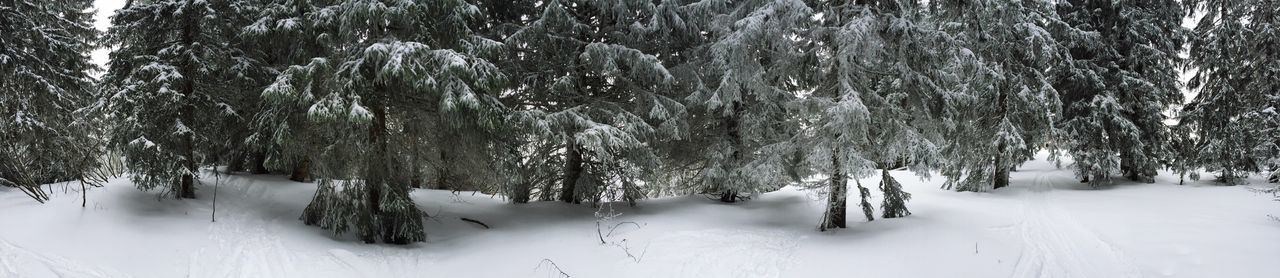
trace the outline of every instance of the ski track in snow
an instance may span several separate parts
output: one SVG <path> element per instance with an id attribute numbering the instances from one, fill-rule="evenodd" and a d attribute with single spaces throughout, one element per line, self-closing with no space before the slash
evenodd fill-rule
<path id="1" fill-rule="evenodd" d="M 1053 188 L 1053 179 L 1058 177 L 1049 173 L 1040 173 L 1036 178 L 1021 202 L 1020 215 L 1021 222 L 1014 225 L 1013 230 L 1023 242 L 1023 248 L 1010 277 L 1052 277 L 1056 278 L 1071 277 L 1144 277 L 1136 265 L 1118 248 L 1099 235 L 1079 223 L 1067 212 L 1052 204 L 1047 195 Z"/>
<path id="2" fill-rule="evenodd" d="M 795 263 L 794 254 L 804 236 L 786 232 L 761 230 L 737 230 L 712 229 L 704 230 L 676 232 L 653 240 L 654 244 L 646 252 L 640 266 L 662 265 L 667 266 L 654 273 L 649 274 L 645 277 L 779 277 L 791 266 Z"/>
<path id="3" fill-rule="evenodd" d="M 128 277 L 114 270 L 102 269 L 78 263 L 65 258 L 51 255 L 45 255 L 25 248 L 0 238 L 0 277 L 72 277 L 95 278 L 105 278 Z M 38 276 L 45 272 L 48 276 Z"/>
<path id="4" fill-rule="evenodd" d="M 295 273 L 295 253 L 285 247 L 276 232 L 266 229 L 274 225 L 268 220 L 244 208 L 256 207 L 244 201 L 233 202 L 223 201 L 217 216 L 218 221 L 211 224 L 209 228 L 209 239 L 215 243 L 213 248 L 203 248 L 191 254 L 187 277 L 197 278 L 210 277 L 286 277 Z M 252 195 L 263 196 L 265 200 L 270 198 L 269 192 L 260 186 L 250 185 L 238 190 L 222 189 L 224 194 Z M 224 200 L 244 200 L 244 198 L 225 198 Z"/>

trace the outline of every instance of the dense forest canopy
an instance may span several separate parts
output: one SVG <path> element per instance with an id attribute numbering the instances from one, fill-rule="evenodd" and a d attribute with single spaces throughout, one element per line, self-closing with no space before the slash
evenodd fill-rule
<path id="1" fill-rule="evenodd" d="M 141 189 L 176 198 L 207 198 L 195 185 L 205 169 L 229 173 L 281 174 L 317 187 L 301 221 L 339 234 L 350 233 L 364 241 L 403 244 L 425 240 L 423 213 L 408 196 L 412 189 L 479 191 L 502 196 L 513 203 L 556 201 L 594 205 L 663 196 L 700 194 L 731 204 L 790 185 L 816 189 L 830 198 L 820 228 L 844 228 L 851 191 L 866 219 L 908 217 L 911 196 L 888 171 L 905 168 L 922 177 L 941 175 L 947 189 L 983 192 L 1009 186 L 1009 174 L 1042 150 L 1071 159 L 1076 178 L 1097 188 L 1119 178 L 1148 183 L 1162 170 L 1198 179 L 1201 170 L 1232 186 L 1259 172 L 1277 181 L 1280 165 L 1280 1 L 1266 0 L 824 0 L 130 0 L 112 16 L 106 32 L 93 29 L 92 1 L 0 1 L 0 186 L 17 187 L 37 201 L 48 200 L 41 184 L 76 180 L 93 187 L 120 171 Z M 88 60 L 95 49 L 110 50 L 109 61 L 100 68 Z M 884 193 L 881 205 L 870 204 L 868 185 Z M 1197 74 L 1185 85 L 1177 77 L 1188 68 Z M 1193 30 L 1181 26 L 1187 17 L 1200 18 Z M 878 185 L 860 182 L 877 175 Z"/>

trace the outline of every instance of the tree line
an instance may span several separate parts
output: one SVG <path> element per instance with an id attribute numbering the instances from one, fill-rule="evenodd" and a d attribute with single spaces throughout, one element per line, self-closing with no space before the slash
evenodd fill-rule
<path id="1" fill-rule="evenodd" d="M 552 201 L 594 204 L 672 195 L 705 194 L 728 203 L 791 185 L 822 189 L 830 198 L 822 229 L 846 227 L 847 196 L 856 189 L 865 219 L 874 220 L 869 185 L 882 190 L 881 218 L 905 217 L 911 197 L 889 171 L 905 168 L 924 178 L 940 172 L 948 190 L 987 191 L 1009 186 L 1009 173 L 1043 149 L 1072 159 L 1075 176 L 1096 188 L 1118 178 L 1151 183 L 1161 169 L 1198 180 L 1200 171 L 1213 172 L 1225 184 L 1239 184 L 1252 173 L 1267 172 L 1274 183 L 1280 162 L 1280 27 L 1280 0 L 938 0 L 131 0 L 111 18 L 112 27 L 102 34 L 92 27 L 92 0 L 0 2 L 0 117 L 0 185 L 16 187 L 41 202 L 49 199 L 39 185 L 70 180 L 101 186 L 104 158 L 123 157 L 129 179 L 140 188 L 179 198 L 196 198 L 201 167 L 222 167 L 229 172 L 289 174 L 291 180 L 318 184 L 301 221 L 338 233 L 353 233 L 366 242 L 410 243 L 424 240 L 423 216 L 408 194 L 414 188 L 484 191 L 513 202 Z M 110 48 L 110 60 L 102 70 L 88 60 L 90 50 Z M 1181 27 L 1185 18 L 1200 19 L 1194 30 Z M 1195 74 L 1185 85 L 1178 78 L 1184 69 Z M 879 175 L 880 183 L 863 185 L 862 179 Z"/>

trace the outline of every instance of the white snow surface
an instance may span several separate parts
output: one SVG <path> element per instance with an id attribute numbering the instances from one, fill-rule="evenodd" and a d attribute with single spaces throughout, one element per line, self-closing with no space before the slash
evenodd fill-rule
<path id="1" fill-rule="evenodd" d="M 1259 179 L 1252 186 L 1225 187 L 1205 180 L 1177 186 L 1177 177 L 1165 172 L 1154 184 L 1122 182 L 1096 190 L 1074 180 L 1070 172 L 1043 160 L 1029 162 L 1013 174 L 1011 187 L 988 193 L 960 193 L 940 189 L 941 178 L 923 181 L 906 172 L 893 173 L 915 197 L 908 203 L 913 216 L 864 222 L 852 196 L 849 229 L 823 233 L 815 229 L 824 205 L 817 193 L 789 187 L 740 204 L 723 204 L 698 196 L 642 200 L 637 207 L 615 206 L 620 216 L 603 223 L 605 234 L 613 224 L 622 223 L 601 245 L 593 207 L 550 202 L 517 205 L 480 193 L 415 190 L 412 197 L 432 218 L 426 221 L 429 242 L 405 246 L 361 244 L 349 236 L 333 236 L 327 231 L 304 225 L 297 219 L 314 192 L 314 184 L 290 182 L 279 176 L 223 175 L 217 194 L 217 222 L 210 222 L 215 177 L 204 177 L 198 200 L 159 199 L 155 193 L 140 192 L 124 178 L 89 192 L 87 206 L 81 209 L 78 185 L 50 185 L 56 196 L 49 204 L 39 205 L 14 189 L 0 189 L 0 277 L 561 277 L 555 267 L 574 277 L 1280 277 L 1273 264 L 1280 258 L 1280 223 L 1268 215 L 1280 215 L 1280 204 L 1269 195 L 1249 189 L 1267 186 Z M 459 216 L 484 221 L 491 229 L 460 221 Z M 876 178 L 861 182 L 874 188 Z"/>

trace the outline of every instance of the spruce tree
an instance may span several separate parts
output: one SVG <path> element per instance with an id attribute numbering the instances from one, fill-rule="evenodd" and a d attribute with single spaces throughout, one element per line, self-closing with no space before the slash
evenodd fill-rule
<path id="1" fill-rule="evenodd" d="M 523 182 L 521 192 L 531 191 L 530 187 L 540 187 L 545 197 L 553 186 L 559 185 L 557 200 L 574 203 L 599 201 L 605 199 L 633 201 L 643 196 L 635 186 L 651 178 L 660 161 L 649 144 L 661 139 L 679 139 L 684 105 L 663 92 L 669 91 L 672 76 L 658 58 L 643 51 L 653 45 L 645 39 L 652 28 L 649 20 L 658 9 L 651 1 L 617 0 L 598 1 L 552 0 L 531 5 L 538 14 L 528 16 L 533 19 L 504 39 L 511 50 L 510 61 L 504 64 L 507 74 L 520 83 L 502 100 L 517 111 L 513 118 L 522 125 L 530 140 L 521 144 L 532 149 L 529 154 L 552 159 L 553 163 L 543 160 L 532 167 L 556 167 L 560 168 L 527 171 L 539 183 Z M 558 178 L 545 178 L 548 173 L 557 173 Z M 559 151 L 561 156 L 546 155 Z"/>
<path id="2" fill-rule="evenodd" d="M 425 240 L 421 213 L 409 195 L 411 185 L 405 174 L 416 165 L 406 158 L 416 155 L 413 142 L 424 142 L 429 132 L 445 132 L 449 130 L 427 130 L 424 125 L 431 122 L 462 122 L 492 128 L 501 120 L 496 96 L 503 77 L 496 67 L 482 57 L 500 49 L 500 43 L 477 36 L 470 26 L 481 18 L 478 7 L 459 0 L 433 1 L 398 1 L 357 0 L 313 3 L 321 6 L 303 12 L 320 38 L 334 47 L 325 56 L 315 57 L 303 64 L 289 67 L 263 93 L 270 103 L 290 106 L 305 105 L 309 128 L 325 143 L 312 158 L 319 189 L 304 212 L 303 221 L 341 234 L 351 230 L 364 241 L 403 244 Z"/>
<path id="3" fill-rule="evenodd" d="M 928 20 L 923 8 L 915 1 L 835 1 L 819 3 L 822 16 L 820 26 L 814 28 L 815 49 L 820 63 L 816 89 L 802 102 L 815 121 L 804 125 L 816 128 L 812 134 L 809 164 L 816 166 L 818 172 L 828 177 L 830 199 L 823 228 L 843 228 L 848 178 L 859 179 L 876 174 L 872 169 L 881 169 L 881 190 L 885 196 L 881 207 L 885 218 L 903 217 L 910 214 L 904 204 L 911 197 L 889 173 L 890 169 L 904 166 L 923 176 L 937 167 L 939 158 L 937 142 L 941 142 L 942 123 L 948 122 L 943 103 L 954 83 L 953 78 L 944 72 L 958 50 L 946 34 Z M 869 190 L 858 183 L 858 188 L 866 220 L 874 220 L 868 198 Z"/>
<path id="4" fill-rule="evenodd" d="M 1280 104 L 1280 31 L 1275 28 L 1280 22 L 1280 1 L 1270 0 L 1229 1 L 1225 0 L 1194 0 L 1187 3 L 1187 9 L 1193 13 L 1203 12 L 1191 39 L 1190 64 L 1196 72 L 1188 85 L 1199 93 L 1186 107 L 1182 116 L 1185 125 L 1198 137 L 1196 164 L 1206 170 L 1219 172 L 1219 180 L 1229 185 L 1242 184 L 1249 173 L 1274 169 L 1275 165 L 1266 165 L 1277 156 L 1276 133 L 1280 117 L 1276 112 Z"/>
<path id="5" fill-rule="evenodd" d="M 0 167 L 0 186 L 17 187 L 38 202 L 48 201 L 49 195 L 38 186 L 47 183 L 71 180 L 93 181 L 87 172 L 95 168 L 101 152 L 101 142 L 96 137 L 100 118 L 87 108 L 94 103 L 93 79 L 88 75 L 98 68 L 89 61 L 88 53 L 94 48 L 98 33 L 92 26 L 92 1 L 81 0 L 65 1 L 25 1 L 1 0 L 0 5 L 0 50 L 0 120 Z"/>
<path id="6" fill-rule="evenodd" d="M 1058 2 L 1057 11 L 1066 25 L 1055 28 L 1059 41 L 1069 49 L 1070 57 L 1065 66 L 1056 69 L 1055 86 L 1063 98 L 1062 140 L 1074 161 L 1076 175 L 1094 187 L 1109 181 L 1112 174 L 1122 174 L 1130 180 L 1152 182 L 1157 170 L 1170 163 L 1174 151 L 1167 143 L 1172 139 L 1169 125 L 1165 124 L 1166 112 L 1183 101 L 1178 75 L 1182 59 L 1179 55 L 1186 37 L 1186 31 L 1180 24 L 1185 12 L 1177 1 L 1164 0 L 1140 1 L 1073 0 Z"/>
<path id="7" fill-rule="evenodd" d="M 112 146 L 123 151 L 131 178 L 138 187 L 145 190 L 161 189 L 164 193 L 180 198 L 194 198 L 199 164 L 226 142 L 217 136 L 227 128 L 220 120 L 225 117 L 236 117 L 239 91 L 234 91 L 232 66 L 238 53 L 227 42 L 237 29 L 232 24 L 238 1 L 161 0 L 157 1 L 136 1 L 117 12 L 113 19 L 113 26 L 107 33 L 106 42 L 115 49 L 111 52 L 110 69 L 103 78 L 103 99 L 110 116 L 116 123 L 109 137 Z"/>
<path id="8" fill-rule="evenodd" d="M 1047 72 L 1064 59 L 1064 50 L 1046 28 L 1060 24 L 1049 1 L 1037 0 L 1004 1 L 990 0 L 948 0 L 931 2 L 939 17 L 965 49 L 958 57 L 958 67 L 954 70 L 964 85 L 957 96 L 946 101 L 956 112 L 954 124 L 947 127 L 946 137 L 950 140 L 942 149 L 946 162 L 941 172 L 948 180 L 943 187 L 963 191 L 986 191 L 1009 186 L 1009 172 L 1018 165 L 1033 158 L 1036 151 L 1050 142 L 1060 105 L 1058 94 Z"/>
<path id="9" fill-rule="evenodd" d="M 812 54 L 802 50 L 805 40 L 801 37 L 815 12 L 801 0 L 728 2 L 707 0 L 689 4 L 689 9 L 700 17 L 706 31 L 711 38 L 702 57 L 706 59 L 697 83 L 685 100 L 689 107 L 691 137 L 704 140 L 695 153 L 702 157 L 688 165 L 698 173 L 689 184 L 702 192 L 717 195 L 721 202 L 735 202 L 745 196 L 774 190 L 800 180 L 796 169 L 803 159 L 795 142 L 800 130 L 798 119 L 787 109 L 808 85 L 801 77 L 811 70 Z"/>
<path id="10" fill-rule="evenodd" d="M 267 78 L 269 83 L 293 65 L 305 64 L 314 58 L 327 56 L 337 48 L 323 35 L 332 27 L 314 21 L 320 19 L 314 15 L 317 10 L 332 5 L 335 1 L 307 0 L 271 0 L 260 3 L 255 11 L 256 18 L 241 29 L 240 35 L 248 45 L 252 45 L 253 55 L 261 58 L 261 68 L 252 73 Z M 240 170 L 249 158 L 249 151 L 267 150 L 267 156 L 271 158 L 269 164 L 278 169 L 290 169 L 290 180 L 301 182 L 311 181 L 315 151 L 327 144 L 307 117 L 307 112 L 314 98 L 281 98 L 259 93 L 260 109 L 251 119 L 252 132 L 246 139 L 246 148 L 235 151 L 230 159 L 228 169 Z M 259 89 L 250 92 L 263 92 Z"/>

